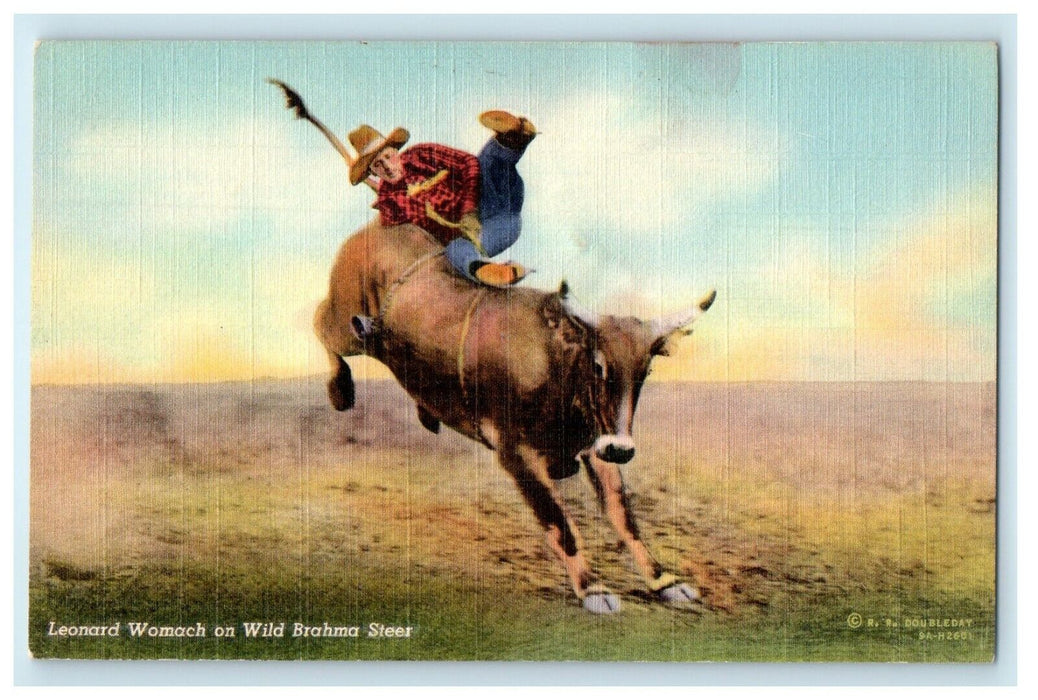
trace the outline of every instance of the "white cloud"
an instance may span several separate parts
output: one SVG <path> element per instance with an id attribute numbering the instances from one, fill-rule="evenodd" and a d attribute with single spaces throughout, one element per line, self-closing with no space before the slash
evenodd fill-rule
<path id="1" fill-rule="evenodd" d="M 120 209 L 130 225 L 141 221 L 142 225 L 183 235 L 227 227 L 257 215 L 273 218 L 275 230 L 302 234 L 301 225 L 315 230 L 338 226 L 352 213 L 365 217 L 371 193 L 358 193 L 348 185 L 346 165 L 317 132 L 304 122 L 294 122 L 286 112 L 282 121 L 240 121 L 215 128 L 199 124 L 180 124 L 162 140 L 143 134 L 137 122 L 117 121 L 106 124 L 103 130 L 87 130 L 74 139 L 67 156 L 74 182 L 67 184 L 69 191 L 84 193 L 88 205 Z M 56 212 L 62 224 L 75 228 L 86 212 Z M 312 129 L 314 138 L 299 139 L 301 130 Z"/>
<path id="2" fill-rule="evenodd" d="M 720 197 L 732 198 L 764 189 L 774 181 L 787 148 L 777 133 L 733 118 L 668 122 L 648 116 L 616 93 L 571 95 L 537 117 L 537 126 L 543 133 L 520 166 L 531 188 L 538 192 L 536 217 L 555 222 L 562 231 L 583 230 L 591 220 L 608 229 L 651 235 L 678 224 L 685 225 L 699 207 Z"/>

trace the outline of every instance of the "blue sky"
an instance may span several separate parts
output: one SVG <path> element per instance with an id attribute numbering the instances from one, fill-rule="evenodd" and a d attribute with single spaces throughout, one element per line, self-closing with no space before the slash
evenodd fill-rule
<path id="1" fill-rule="evenodd" d="M 369 190 L 349 187 L 345 165 L 314 127 L 293 119 L 266 76 L 278 77 L 298 89 L 314 114 L 343 137 L 360 123 L 410 129 L 413 143 L 432 140 L 476 152 L 488 136 L 475 117 L 495 106 L 530 116 L 541 132 L 519 166 L 527 186 L 523 236 L 505 255 L 538 269 L 526 284 L 550 288 L 566 277 L 581 301 L 602 311 L 650 315 L 682 308 L 716 285 L 720 299 L 675 357 L 659 361 L 655 377 L 697 379 L 992 380 L 995 372 L 997 145 L 997 78 L 995 45 L 980 43 L 597 44 L 593 43 L 45 42 L 36 50 L 32 337 L 33 381 L 190 381 L 302 375 L 323 370 L 323 354 L 309 330 L 309 316 L 323 294 L 332 257 L 343 238 L 373 215 Z"/>

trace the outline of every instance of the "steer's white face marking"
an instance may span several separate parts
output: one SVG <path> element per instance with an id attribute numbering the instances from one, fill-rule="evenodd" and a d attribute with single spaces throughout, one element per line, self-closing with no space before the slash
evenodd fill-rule
<path id="1" fill-rule="evenodd" d="M 609 443 L 621 448 L 634 449 L 634 443 L 630 428 L 633 420 L 633 413 L 632 409 L 633 397 L 633 392 L 629 388 L 620 401 L 615 422 L 613 427 L 614 433 L 601 435 L 596 441 L 596 449 L 599 444 Z"/>
<path id="2" fill-rule="evenodd" d="M 619 407 L 616 423 L 616 431 L 619 436 L 625 436 L 630 440 L 630 431 L 633 420 L 633 387 L 628 387 L 624 394 Z"/>
<path id="3" fill-rule="evenodd" d="M 623 450 L 635 450 L 635 444 L 633 438 L 629 435 L 601 435 L 596 440 L 594 444 L 594 449 L 596 453 L 601 453 L 611 447 Z"/>
<path id="4" fill-rule="evenodd" d="M 625 464 L 633 458 L 635 451 L 633 439 L 628 436 L 606 435 L 598 437 L 594 446 L 594 452 L 597 457 L 605 462 L 617 464 Z"/>
<path id="5" fill-rule="evenodd" d="M 614 427 L 614 433 L 600 435 L 596 440 L 593 447 L 595 453 L 599 458 L 611 463 L 626 463 L 633 457 L 635 450 L 635 444 L 630 430 L 633 417 L 633 392 L 629 387 L 620 400 Z"/>

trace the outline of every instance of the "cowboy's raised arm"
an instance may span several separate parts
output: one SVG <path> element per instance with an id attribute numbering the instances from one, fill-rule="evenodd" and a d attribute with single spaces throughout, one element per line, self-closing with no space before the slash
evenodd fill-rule
<path id="1" fill-rule="evenodd" d="M 267 77 L 267 82 L 281 89 L 286 99 L 286 108 L 293 111 L 297 119 L 302 119 L 310 122 L 323 134 L 335 149 L 344 159 L 348 167 L 352 167 L 355 161 L 354 157 L 341 142 L 338 137 L 319 120 L 310 114 L 298 93 L 285 83 L 279 80 Z M 378 193 L 378 183 L 369 176 L 364 181 L 374 192 Z"/>

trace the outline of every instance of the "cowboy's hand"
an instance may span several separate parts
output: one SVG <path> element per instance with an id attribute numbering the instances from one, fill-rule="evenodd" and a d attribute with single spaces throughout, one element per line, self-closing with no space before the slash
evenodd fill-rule
<path id="1" fill-rule="evenodd" d="M 477 250 L 481 255 L 486 256 L 487 254 L 481 243 L 481 236 L 482 228 L 478 218 L 474 211 L 463 215 L 459 222 L 459 227 L 464 236 L 473 243 Z"/>

